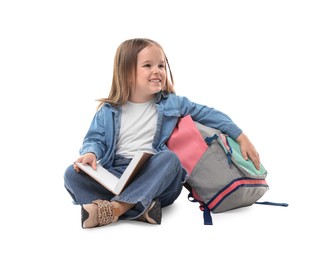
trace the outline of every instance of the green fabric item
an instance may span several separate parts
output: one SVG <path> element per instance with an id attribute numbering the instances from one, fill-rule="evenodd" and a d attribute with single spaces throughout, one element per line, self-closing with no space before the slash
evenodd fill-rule
<path id="1" fill-rule="evenodd" d="M 263 165 L 261 163 L 260 168 L 260 170 L 257 170 L 253 163 L 250 159 L 246 160 L 243 157 L 239 146 L 238 143 L 231 138 L 227 136 L 227 139 L 228 143 L 232 150 L 232 159 L 233 161 L 237 166 L 242 168 L 246 170 L 250 175 L 255 176 L 263 176 L 267 174 L 267 172 Z M 223 148 L 225 147 L 222 144 Z"/>

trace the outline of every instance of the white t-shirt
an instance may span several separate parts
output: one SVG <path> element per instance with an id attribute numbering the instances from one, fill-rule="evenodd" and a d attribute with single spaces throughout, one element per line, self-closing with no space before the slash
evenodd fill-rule
<path id="1" fill-rule="evenodd" d="M 128 158 L 132 158 L 138 150 L 142 150 L 149 151 L 153 152 L 152 144 L 157 125 L 157 112 L 154 100 L 143 103 L 133 103 L 128 101 L 125 105 L 122 106 L 121 122 L 120 133 L 117 142 L 116 153 L 124 156 Z"/>

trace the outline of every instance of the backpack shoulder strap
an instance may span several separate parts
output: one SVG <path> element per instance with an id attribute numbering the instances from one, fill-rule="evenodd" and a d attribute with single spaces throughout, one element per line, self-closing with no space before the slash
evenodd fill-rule
<path id="1" fill-rule="evenodd" d="M 210 210 L 206 204 L 199 200 L 194 198 L 194 197 L 192 193 L 193 192 L 189 192 L 188 196 L 188 200 L 192 202 L 199 202 L 200 204 L 200 209 L 203 211 L 204 225 L 213 225 L 211 214 Z"/>
<path id="2" fill-rule="evenodd" d="M 269 205 L 276 206 L 280 206 L 287 207 L 288 205 L 288 203 L 281 203 L 273 202 L 265 201 L 261 202 L 257 201 L 257 202 L 254 203 L 256 204 Z"/>

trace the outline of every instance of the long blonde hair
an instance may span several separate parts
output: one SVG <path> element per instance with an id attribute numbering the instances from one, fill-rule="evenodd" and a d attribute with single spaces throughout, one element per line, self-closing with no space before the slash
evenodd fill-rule
<path id="1" fill-rule="evenodd" d="M 136 38 L 127 40 L 120 44 L 116 51 L 114 62 L 113 75 L 112 82 L 109 94 L 107 98 L 101 98 L 96 101 L 100 102 L 97 108 L 99 109 L 104 103 L 108 103 L 114 106 L 122 105 L 126 103 L 130 95 L 130 89 L 136 78 L 137 57 L 139 52 L 140 52 L 146 47 L 151 45 L 155 45 L 159 47 L 162 51 L 165 57 L 165 61 L 167 66 L 166 86 L 162 90 L 168 93 L 175 93 L 174 88 L 174 83 L 172 74 L 168 60 L 161 45 L 154 41 L 150 39 L 144 38 Z"/>

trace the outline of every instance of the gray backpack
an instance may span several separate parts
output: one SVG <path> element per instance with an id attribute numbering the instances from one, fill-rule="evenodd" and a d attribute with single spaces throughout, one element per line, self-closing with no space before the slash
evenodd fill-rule
<path id="1" fill-rule="evenodd" d="M 285 203 L 259 202 L 257 201 L 268 191 L 269 187 L 266 181 L 267 172 L 263 165 L 257 170 L 251 160 L 245 160 L 242 156 L 239 145 L 231 138 L 227 135 L 216 129 L 211 128 L 196 122 L 195 123 L 189 115 L 179 119 L 178 123 L 167 143 L 168 148 L 176 153 L 189 176 L 184 185 L 189 191 L 188 200 L 195 202 L 199 202 L 200 208 L 204 213 L 204 225 L 212 225 L 212 219 L 210 213 L 218 213 L 242 207 L 249 206 L 255 203 L 285 206 L 289 205 Z"/>

